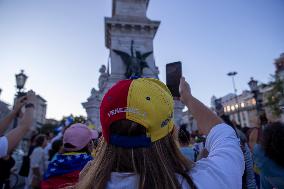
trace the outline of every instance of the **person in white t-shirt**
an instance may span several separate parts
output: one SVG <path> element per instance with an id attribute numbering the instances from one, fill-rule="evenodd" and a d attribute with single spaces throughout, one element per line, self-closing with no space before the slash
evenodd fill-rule
<path id="1" fill-rule="evenodd" d="M 174 105 L 173 98 L 168 88 L 161 82 L 157 80 L 148 78 L 121 80 L 111 88 L 105 95 L 101 103 L 100 110 L 100 117 L 103 134 L 103 138 L 99 144 L 96 158 L 85 167 L 80 176 L 79 183 L 75 186 L 80 189 L 99 188 L 115 189 L 132 188 L 137 188 L 142 189 L 146 188 L 167 189 L 179 188 L 220 189 L 242 189 L 242 177 L 244 169 L 244 161 L 238 138 L 231 127 L 223 123 L 221 119 L 199 101 L 191 95 L 190 87 L 183 77 L 181 78 L 180 85 L 180 99 L 189 109 L 196 120 L 200 133 L 208 135 L 205 146 L 209 153 L 207 158 L 203 158 L 195 163 L 184 157 L 179 150 L 175 141 L 176 137 L 174 132 L 173 113 Z"/>
<path id="2" fill-rule="evenodd" d="M 26 96 L 22 97 L 17 100 L 15 105 L 14 108 L 11 113 L 2 120 L 1 119 L 0 126 L 0 158 L 5 156 L 13 151 L 14 149 L 22 139 L 29 130 L 32 125 L 33 121 L 33 117 L 36 99 L 35 93 L 33 91 L 29 91 Z M 21 118 L 21 119 L 16 128 L 15 128 L 10 131 L 5 135 L 3 135 L 4 132 L 9 126 L 12 122 L 18 116 L 22 117 Z M 21 109 L 24 105 L 26 110 L 24 113 L 23 112 L 22 114 Z"/>
<path id="3" fill-rule="evenodd" d="M 36 146 L 32 153 L 30 157 L 30 167 L 28 179 L 28 184 L 29 186 L 25 188 L 40 188 L 40 181 L 42 180 L 43 176 L 44 173 L 47 168 L 47 162 L 48 164 L 47 157 L 44 151 L 44 147 L 46 147 L 47 143 L 47 139 L 46 135 L 40 134 L 35 139 Z"/>

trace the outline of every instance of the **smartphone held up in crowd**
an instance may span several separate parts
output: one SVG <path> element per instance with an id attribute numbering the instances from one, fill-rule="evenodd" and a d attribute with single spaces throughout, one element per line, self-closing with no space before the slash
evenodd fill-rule
<path id="1" fill-rule="evenodd" d="M 168 87 L 172 94 L 172 95 L 175 99 L 180 97 L 179 89 L 180 79 L 182 76 L 182 64 L 179 60 L 178 62 L 175 62 L 166 64 L 166 81 L 167 87 Z"/>

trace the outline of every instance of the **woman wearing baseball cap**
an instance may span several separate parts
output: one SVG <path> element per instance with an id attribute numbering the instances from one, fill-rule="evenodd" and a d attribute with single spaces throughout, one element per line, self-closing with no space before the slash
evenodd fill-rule
<path id="1" fill-rule="evenodd" d="M 62 188 L 66 186 L 73 185 L 78 182 L 79 173 L 88 162 L 93 159 L 91 155 L 92 150 L 93 146 L 92 140 L 97 138 L 98 136 L 96 132 L 89 129 L 86 125 L 79 123 L 75 123 L 65 130 L 63 137 L 63 142 L 64 154 L 58 154 L 53 161 L 49 163 L 47 171 L 45 172 L 44 179 L 41 184 L 41 189 L 49 189 Z"/>
<path id="2" fill-rule="evenodd" d="M 237 137 L 233 129 L 229 126 L 223 123 L 219 117 L 218 117 L 199 101 L 192 96 L 189 86 L 185 79 L 181 77 L 180 88 L 181 100 L 189 109 L 196 120 L 200 131 L 204 134 L 208 135 L 206 143 L 206 147 L 209 153 L 208 157 L 200 160 L 194 163 L 184 157 L 178 149 L 174 132 L 173 114 L 174 106 L 173 98 L 167 87 L 161 82 L 155 79 L 143 78 L 131 80 L 122 80 L 112 87 L 105 95 L 102 101 L 100 109 L 100 115 L 103 134 L 103 139 L 98 147 L 96 159 L 89 163 L 80 174 L 79 182 L 76 187 L 82 189 L 96 188 L 95 189 L 150 188 L 164 189 L 183 188 L 237 189 L 241 188 L 244 163 L 242 154 Z"/>

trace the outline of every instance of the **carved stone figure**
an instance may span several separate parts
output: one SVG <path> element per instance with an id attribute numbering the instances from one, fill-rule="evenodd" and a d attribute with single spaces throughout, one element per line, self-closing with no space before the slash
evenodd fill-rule
<path id="1" fill-rule="evenodd" d="M 128 53 L 118 50 L 112 50 L 118 55 L 119 55 L 126 66 L 126 72 L 125 74 L 126 78 L 135 77 L 141 77 L 143 73 L 143 69 L 146 67 L 149 67 L 146 61 L 145 61 L 147 57 L 153 53 L 152 51 L 141 54 L 141 52 L 136 50 L 134 55 L 133 45 L 134 41 L 132 39 L 131 44 L 131 54 L 129 55 Z"/>
<path id="2" fill-rule="evenodd" d="M 99 79 L 99 85 L 98 83 L 99 87 L 99 91 L 103 91 L 105 87 L 105 86 L 107 83 L 109 75 L 106 71 L 106 66 L 104 65 L 103 64 L 99 70 L 100 74 Z"/>
<path id="3" fill-rule="evenodd" d="M 91 97 L 97 97 L 99 93 L 99 91 L 94 88 L 92 88 L 91 91 Z"/>

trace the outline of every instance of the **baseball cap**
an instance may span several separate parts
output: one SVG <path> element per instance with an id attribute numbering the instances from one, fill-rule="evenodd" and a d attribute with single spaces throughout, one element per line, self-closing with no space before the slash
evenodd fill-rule
<path id="1" fill-rule="evenodd" d="M 108 91 L 104 96 L 100 108 L 100 117 L 103 135 L 107 143 L 122 147 L 146 147 L 169 134 L 172 130 L 174 125 L 173 120 L 173 116 L 174 102 L 171 93 L 165 84 L 156 79 L 150 78 L 140 78 L 136 79 L 121 80 L 111 88 Z M 146 135 L 144 136 L 131 137 L 114 135 L 110 134 L 110 124 L 119 120 L 130 120 L 139 124 L 146 128 Z"/>
<path id="2" fill-rule="evenodd" d="M 64 149 L 67 151 L 77 151 L 82 149 L 93 139 L 97 139 L 98 137 L 98 132 L 95 131 L 88 128 L 87 125 L 80 123 L 74 123 L 76 124 L 72 124 L 69 128 L 68 127 L 64 133 L 63 138 L 63 144 L 64 144 L 68 143 L 73 145 L 75 147 L 69 148 L 64 146 Z"/>

